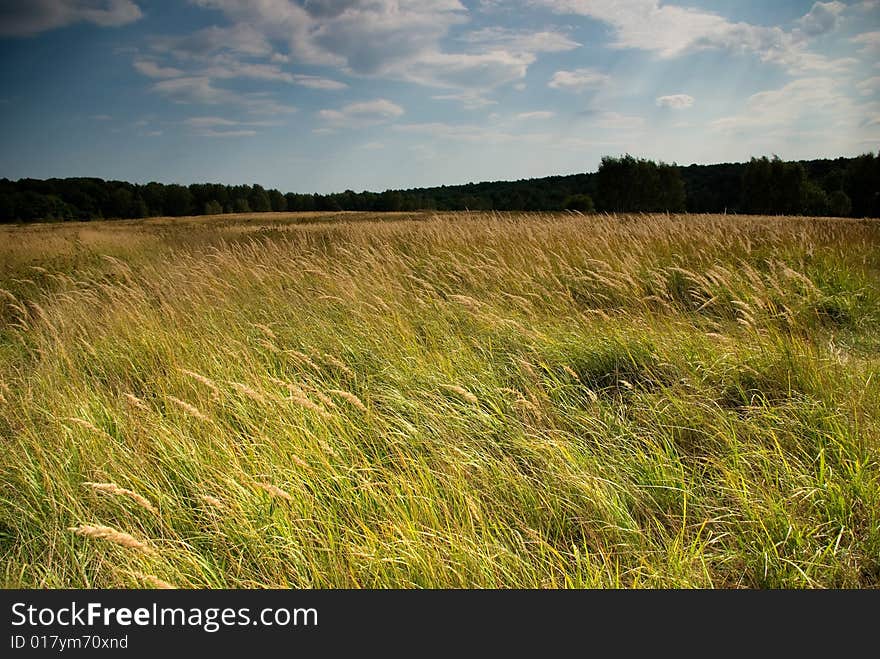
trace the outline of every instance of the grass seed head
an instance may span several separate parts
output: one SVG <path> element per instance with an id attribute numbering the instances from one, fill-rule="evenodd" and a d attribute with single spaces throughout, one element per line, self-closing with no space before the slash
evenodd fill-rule
<path id="1" fill-rule="evenodd" d="M 469 403 L 473 405 L 479 405 L 479 400 L 475 395 L 466 389 L 458 385 L 440 385 L 444 388 L 456 394 Z"/>
<path id="2" fill-rule="evenodd" d="M 191 404 L 176 397 L 169 395 L 166 397 L 180 408 L 192 416 L 206 422 L 210 422 L 210 419 L 197 408 Z"/>
<path id="3" fill-rule="evenodd" d="M 145 543 L 136 539 L 131 535 L 108 526 L 80 524 L 79 526 L 69 528 L 68 530 L 77 535 L 93 539 L 102 539 L 125 548 L 131 549 L 151 555 L 157 553 L 154 549 Z"/>
<path id="4" fill-rule="evenodd" d="M 143 508 L 157 515 L 159 511 L 153 506 L 151 502 L 141 495 L 132 490 L 124 488 L 112 483 L 107 483 L 85 482 L 82 486 L 90 488 L 95 491 L 110 495 L 128 497 L 134 501 Z"/>
<path id="5" fill-rule="evenodd" d="M 178 587 L 155 576 L 150 574 L 141 573 L 137 572 L 134 576 L 150 585 L 153 589 L 167 590 L 165 589 L 172 590 L 178 589 Z"/>
<path id="6" fill-rule="evenodd" d="M 226 507 L 221 500 L 217 498 L 210 495 L 199 495 L 199 497 L 202 501 L 215 508 L 220 509 L 225 509 Z"/>
<path id="7" fill-rule="evenodd" d="M 359 397 L 352 393 L 347 391 L 335 389 L 329 389 L 328 393 L 338 396 L 363 412 L 367 411 L 366 407 Z"/>
<path id="8" fill-rule="evenodd" d="M 280 498 L 287 501 L 293 501 L 293 497 L 288 493 L 282 489 L 272 484 L 263 482 L 256 482 L 255 486 L 264 491 L 273 497 Z"/>

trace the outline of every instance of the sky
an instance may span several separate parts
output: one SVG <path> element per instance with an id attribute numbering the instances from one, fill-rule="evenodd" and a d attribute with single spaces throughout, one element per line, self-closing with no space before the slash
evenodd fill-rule
<path id="1" fill-rule="evenodd" d="M 880 149 L 880 0 L 815 2 L 791 0 L 250 0 L 0 0 L 0 178 L 90 176 L 135 182 L 259 184 L 287 192 L 361 191 L 526 178 L 595 171 L 603 155 L 629 154 L 681 164 L 743 161 L 752 156 L 776 154 L 787 160 L 850 156 Z"/>

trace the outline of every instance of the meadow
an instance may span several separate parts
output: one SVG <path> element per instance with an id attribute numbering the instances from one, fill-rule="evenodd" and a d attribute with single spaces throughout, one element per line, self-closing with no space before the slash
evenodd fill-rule
<path id="1" fill-rule="evenodd" d="M 0 228 L 0 586 L 51 588 L 437 588 L 871 588 L 880 586 L 880 220 L 742 216 L 423 213 L 388 214 L 312 213 L 27 225 Z"/>

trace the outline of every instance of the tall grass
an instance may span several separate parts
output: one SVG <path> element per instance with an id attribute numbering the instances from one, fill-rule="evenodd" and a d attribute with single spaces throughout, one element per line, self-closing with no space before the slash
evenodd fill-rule
<path id="1" fill-rule="evenodd" d="M 880 223 L 873 221 L 744 217 L 416 214 L 391 218 L 349 215 L 329 220 L 142 222 L 7 228 L 0 278 L 0 585 L 15 587 L 877 587 L 880 575 Z"/>

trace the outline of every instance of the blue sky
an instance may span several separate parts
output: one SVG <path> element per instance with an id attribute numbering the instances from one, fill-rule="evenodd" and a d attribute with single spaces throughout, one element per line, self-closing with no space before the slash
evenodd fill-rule
<path id="1" fill-rule="evenodd" d="M 286 191 L 319 192 L 423 186 L 595 171 L 602 155 L 628 153 L 682 164 L 739 161 L 773 152 L 786 159 L 847 156 L 880 149 L 880 1 L 705 0 L 179 0 L 0 0 L 0 177 L 96 176 L 130 181 L 256 183 Z"/>

